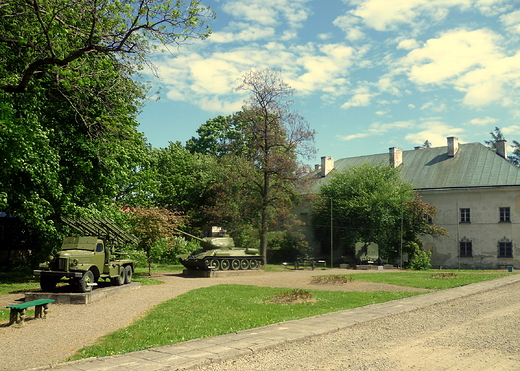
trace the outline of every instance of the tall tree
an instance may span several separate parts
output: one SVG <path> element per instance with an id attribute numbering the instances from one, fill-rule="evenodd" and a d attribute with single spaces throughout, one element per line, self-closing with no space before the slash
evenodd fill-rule
<path id="1" fill-rule="evenodd" d="M 238 155 L 245 153 L 248 146 L 244 131 L 245 124 L 239 120 L 239 115 L 218 116 L 208 120 L 196 130 L 198 137 L 192 137 L 186 144 L 186 149 L 193 153 L 197 153 L 213 155 L 220 158 L 231 153 Z"/>
<path id="2" fill-rule="evenodd" d="M 213 18 L 213 13 L 198 1 L 166 0 L 97 0 L 75 1 L 49 0 L 0 0 L 0 183 L 2 210 L 20 217 L 27 226 L 42 235 L 42 244 L 51 249 L 59 239 L 58 220 L 60 214 L 73 214 L 86 208 L 93 208 L 116 200 L 143 203 L 151 191 L 143 190 L 151 180 L 142 176 L 148 160 L 144 137 L 137 130 L 137 114 L 147 87 L 136 80 L 134 74 L 146 64 L 153 68 L 147 55 L 158 45 L 177 45 L 192 39 L 204 39 L 211 33 L 205 26 L 205 18 Z"/>
<path id="3" fill-rule="evenodd" d="M 404 238 L 410 242 L 420 242 L 418 236 L 425 234 L 443 234 L 442 229 L 429 224 L 428 218 L 433 219 L 436 214 L 435 208 L 415 198 L 412 186 L 403 181 L 399 168 L 395 168 L 388 166 L 365 163 L 338 173 L 334 173 L 328 183 L 321 187 L 319 197 L 315 203 L 313 221 L 316 237 L 330 247 L 331 223 L 331 215 L 333 222 L 333 237 L 335 244 L 341 246 L 346 253 L 351 252 L 356 242 L 374 242 L 379 243 L 381 258 L 395 258 L 398 252 L 397 248 L 400 244 L 401 225 L 406 227 Z"/>
<path id="4" fill-rule="evenodd" d="M 152 157 L 155 169 L 155 174 L 158 184 L 154 198 L 155 204 L 162 207 L 181 212 L 190 217 L 190 222 L 194 225 L 200 227 L 209 221 L 204 211 L 204 207 L 208 204 L 212 191 L 212 187 L 218 178 L 218 170 L 216 158 L 210 154 L 191 153 L 179 143 L 170 142 L 168 147 L 153 150 Z"/>
<path id="5" fill-rule="evenodd" d="M 314 142 L 315 131 L 311 129 L 306 121 L 296 112 L 289 109 L 292 102 L 288 99 L 295 92 L 282 78 L 281 71 L 265 69 L 250 71 L 244 74 L 238 90 L 245 91 L 250 94 L 244 105 L 243 111 L 238 114 L 238 120 L 244 124 L 244 130 L 248 145 L 244 158 L 257 173 L 258 177 L 251 178 L 250 189 L 258 195 L 260 218 L 259 232 L 261 253 L 265 258 L 267 250 L 267 239 L 269 223 L 276 210 L 287 210 L 293 204 L 293 200 L 297 193 L 294 183 L 297 179 L 298 167 L 298 156 L 309 158 L 315 153 Z"/>

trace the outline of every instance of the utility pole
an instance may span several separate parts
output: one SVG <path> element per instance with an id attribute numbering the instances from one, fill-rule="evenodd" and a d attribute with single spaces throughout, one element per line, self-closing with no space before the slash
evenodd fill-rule
<path id="1" fill-rule="evenodd" d="M 330 242 L 331 256 L 331 260 L 330 265 L 331 263 L 331 268 L 333 268 L 333 201 L 331 197 L 330 202 Z"/>

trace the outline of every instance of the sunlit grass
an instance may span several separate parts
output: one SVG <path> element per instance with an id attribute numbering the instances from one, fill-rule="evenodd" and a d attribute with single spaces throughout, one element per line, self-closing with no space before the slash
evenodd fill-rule
<path id="1" fill-rule="evenodd" d="M 292 304 L 274 304 L 267 301 L 288 289 L 238 285 L 219 285 L 194 290 L 162 303 L 128 327 L 104 337 L 97 344 L 81 349 L 73 359 L 120 354 L 143 349 L 176 343 L 192 339 L 212 337 L 290 320 L 298 319 L 346 309 L 408 297 L 418 294 L 409 292 L 350 292 L 309 290 L 316 302 Z"/>

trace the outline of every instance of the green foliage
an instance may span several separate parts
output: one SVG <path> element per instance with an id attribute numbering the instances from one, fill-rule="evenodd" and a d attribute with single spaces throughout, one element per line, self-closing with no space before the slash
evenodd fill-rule
<path id="1" fill-rule="evenodd" d="M 115 332 L 101 339 L 98 343 L 80 350 L 73 359 L 121 354 L 148 348 L 172 344 L 193 339 L 216 336 L 285 321 L 309 317 L 341 310 L 413 296 L 418 293 L 402 292 L 337 292 L 308 290 L 317 302 L 300 303 L 287 306 L 267 302 L 281 290 L 274 288 L 239 285 L 218 285 L 194 290 L 162 303 L 155 307 L 145 316 L 140 318 L 127 328 Z M 218 312 L 218 320 L 214 319 Z"/>
<path id="2" fill-rule="evenodd" d="M 239 119 L 240 115 L 235 114 L 227 116 L 218 116 L 207 121 L 196 130 L 198 137 L 192 137 L 186 144 L 186 149 L 193 153 L 209 154 L 214 156 L 221 157 L 227 154 L 233 154 L 238 155 L 246 153 L 248 147 L 247 138 L 244 137 L 245 134 L 244 129 L 246 124 Z"/>
<path id="3" fill-rule="evenodd" d="M 436 236 L 440 235 L 447 236 L 446 230 L 429 222 L 436 217 L 438 209 L 432 205 L 422 202 L 419 196 L 414 194 L 412 185 L 402 179 L 400 169 L 382 164 L 374 164 L 366 162 L 355 167 L 351 167 L 340 173 L 333 173 L 329 182 L 321 187 L 319 196 L 313 207 L 313 223 L 317 240 L 322 241 L 323 247 L 330 248 L 330 234 L 331 214 L 333 222 L 334 243 L 337 247 L 341 246 L 347 254 L 353 253 L 353 247 L 356 242 L 373 242 L 379 244 L 379 253 L 382 259 L 391 260 L 397 258 L 401 239 L 401 234 L 406 247 L 414 246 L 408 243 L 418 243 L 420 236 L 427 234 Z M 413 254 L 413 249 L 404 248 L 403 252 Z"/>
<path id="4" fill-rule="evenodd" d="M 146 56 L 162 44 L 166 49 L 170 45 L 180 44 L 190 39 L 206 39 L 211 33 L 205 23 L 205 19 L 214 17 L 213 13 L 199 1 L 165 0 L 140 1 L 136 0 L 92 2 L 69 2 L 65 3 L 61 0 L 41 0 L 37 2 L 27 2 L 15 0 L 3 0 L 0 9 L 0 65 L 7 68 L 0 68 L 0 89 L 9 92 L 23 93 L 30 87 L 40 83 L 42 76 L 51 75 L 66 88 L 71 88 L 69 76 L 78 73 L 73 64 L 80 65 L 88 58 L 108 57 L 118 64 L 118 68 L 136 71 L 144 64 L 150 64 Z M 74 78 L 74 85 L 89 84 L 94 76 L 83 72 Z"/>
<path id="5" fill-rule="evenodd" d="M 228 118 L 219 117 L 213 121 L 209 121 L 199 130 L 199 134 L 207 136 L 189 141 L 188 146 L 196 150 L 213 153 L 220 158 L 221 171 L 222 177 L 214 187 L 214 201 L 207 211 L 214 217 L 218 217 L 221 222 L 231 233 L 252 226 L 258 230 L 261 254 L 266 257 L 268 232 L 274 225 L 280 228 L 290 221 L 289 213 L 299 199 L 297 189 L 300 171 L 297 156 L 308 158 L 315 153 L 314 144 L 314 132 L 300 115 L 290 110 L 290 102 L 287 98 L 293 94 L 293 89 L 282 80 L 280 71 L 266 69 L 250 71 L 244 74 L 241 85 L 237 89 L 250 93 L 243 110 Z"/>
<path id="6" fill-rule="evenodd" d="M 141 239 L 137 247 L 144 252 L 150 275 L 152 274 L 152 267 L 153 263 L 158 261 L 166 252 L 170 250 L 174 240 L 170 238 L 177 233 L 176 230 L 185 219 L 180 213 L 161 208 L 151 207 L 140 207 L 132 210 L 132 215 L 129 221 L 132 226 L 132 232 Z"/>
<path id="7" fill-rule="evenodd" d="M 469 270 L 465 271 L 457 270 L 457 276 L 449 279 L 439 279 L 432 277 L 432 273 L 449 272 L 448 270 L 431 270 L 427 272 L 410 272 L 386 272 L 382 274 L 366 273 L 357 273 L 347 277 L 353 277 L 355 281 L 360 281 L 384 283 L 402 286 L 428 289 L 437 290 L 441 290 L 470 284 L 507 276 L 509 274 L 495 271 L 481 271 Z"/>
<path id="8" fill-rule="evenodd" d="M 402 180 L 400 170 L 386 165 L 365 163 L 358 166 L 347 169 L 340 173 L 334 173 L 328 183 L 321 187 L 319 197 L 314 206 L 313 223 L 316 229 L 316 236 L 324 242 L 324 246 L 330 246 L 330 234 L 331 204 L 332 208 L 334 238 L 335 244 L 350 248 L 357 242 L 374 242 L 379 244 L 380 251 L 390 250 L 389 241 L 392 235 L 399 235 L 402 206 L 404 202 L 412 199 L 413 193 L 412 186 Z"/>
<path id="9" fill-rule="evenodd" d="M 208 204 L 212 193 L 212 187 L 219 177 L 219 170 L 214 156 L 197 153 L 192 153 L 182 147 L 180 143 L 174 143 L 170 142 L 168 148 L 154 149 L 151 154 L 155 170 L 155 176 L 158 183 L 154 197 L 155 205 L 178 211 L 190 217 L 191 224 L 201 227 L 208 223 L 207 217 L 203 210 L 204 206 Z"/>
<path id="10" fill-rule="evenodd" d="M 413 254 L 411 258 L 408 262 L 409 264 L 409 268 L 413 270 L 419 270 L 417 271 L 427 270 L 431 268 L 431 258 L 432 252 L 426 252 L 420 248 L 418 244 L 414 243 L 411 243 L 413 251 Z"/>

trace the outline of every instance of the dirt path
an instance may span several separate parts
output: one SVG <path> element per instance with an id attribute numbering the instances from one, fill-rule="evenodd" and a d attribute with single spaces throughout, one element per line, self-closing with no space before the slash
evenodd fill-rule
<path id="1" fill-rule="evenodd" d="M 313 276 L 331 274 L 355 274 L 355 271 L 336 270 L 294 270 L 266 273 L 261 272 L 257 275 L 247 276 L 207 278 L 185 278 L 180 273 L 155 275 L 164 281 L 163 285 L 143 286 L 139 289 L 110 297 L 87 305 L 52 304 L 48 319 L 29 321 L 24 327 L 14 326 L 6 327 L 7 322 L 0 325 L 0 370 L 20 370 L 39 367 L 63 362 L 81 348 L 91 344 L 101 337 L 128 325 L 151 308 L 164 301 L 197 288 L 221 284 L 237 284 L 309 289 L 344 291 L 410 291 L 421 290 L 391 285 L 353 281 L 342 285 L 318 285 L 310 283 Z M 16 294 L 0 296 L 0 305 L 4 306 L 16 303 L 23 295 Z"/>

